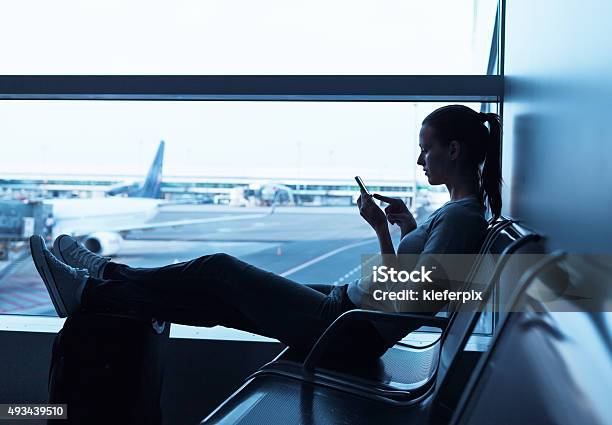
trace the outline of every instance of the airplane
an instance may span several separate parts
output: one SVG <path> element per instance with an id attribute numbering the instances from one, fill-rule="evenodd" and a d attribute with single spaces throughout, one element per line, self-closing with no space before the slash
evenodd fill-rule
<path id="1" fill-rule="evenodd" d="M 110 196 L 98 199 L 51 199 L 42 201 L 51 207 L 52 215 L 54 221 L 51 240 L 62 234 L 68 234 L 78 238 L 84 246 L 93 252 L 103 256 L 114 256 L 120 251 L 125 235 L 131 231 L 140 230 L 148 230 L 194 224 L 235 220 L 259 218 L 271 214 L 273 210 L 268 213 L 246 214 L 198 219 L 179 220 L 150 223 L 150 221 L 158 212 L 160 205 L 169 203 L 161 199 L 161 188 L 163 161 L 165 142 L 161 140 L 152 164 L 142 185 L 135 183 L 125 184 L 113 187 L 105 193 Z"/>
<path id="2" fill-rule="evenodd" d="M 259 182 L 251 183 L 248 187 L 248 192 L 253 194 L 261 204 L 268 206 L 282 204 L 296 205 L 294 190 L 282 183 L 271 181 L 267 181 L 265 182 Z"/>

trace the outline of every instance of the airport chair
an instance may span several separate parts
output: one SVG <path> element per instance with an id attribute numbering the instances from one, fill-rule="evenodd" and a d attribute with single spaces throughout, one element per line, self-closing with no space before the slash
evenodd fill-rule
<path id="1" fill-rule="evenodd" d="M 394 402 L 404 403 L 413 401 L 429 390 L 438 365 L 441 344 L 449 332 L 443 332 L 439 341 L 423 347 L 417 347 L 400 343 L 390 349 L 377 362 L 358 369 L 337 367 L 314 367 L 322 356 L 328 343 L 333 343 L 332 337 L 340 328 L 333 329 L 339 324 L 333 324 L 317 344 L 305 360 L 288 349 L 256 373 L 277 373 L 322 383 L 330 382 L 350 389 L 356 393 L 366 392 L 385 397 Z M 505 247 L 525 236 L 527 237 L 510 248 L 510 252 L 536 236 L 515 225 L 512 231 L 505 230 L 512 223 L 505 221 L 497 228 L 495 233 L 491 232 L 484 245 L 491 255 L 481 255 L 472 272 L 472 277 L 467 280 L 487 281 L 493 276 L 498 254 Z M 367 314 L 370 318 L 395 322 L 398 326 L 402 326 L 402 321 L 407 324 L 417 323 L 426 326 L 437 327 L 444 330 L 448 323 L 452 324 L 454 320 L 453 314 L 449 319 L 424 315 L 389 314 L 377 312 L 366 312 L 362 310 L 344 313 L 343 320 L 352 319 L 363 320 Z M 458 321 L 458 328 L 465 326 L 464 322 Z"/>
<path id="2" fill-rule="evenodd" d="M 603 312 L 604 303 L 612 298 L 612 267 L 599 259 L 583 256 L 557 254 L 540 261 L 525 283 L 519 287 L 518 301 L 507 315 L 489 350 L 481 359 L 453 416 L 452 425 L 468 424 L 473 425 L 497 423 L 559 425 L 580 424 L 601 425 L 610 423 L 610 383 L 612 379 L 611 355 L 612 347 L 610 336 L 612 331 L 608 312 Z M 601 303 L 598 309 L 585 307 L 581 302 Z M 576 290 L 587 296 L 576 296 Z M 542 301 L 542 294 L 546 294 L 546 302 Z"/>
<path id="3" fill-rule="evenodd" d="M 477 323 L 481 313 L 464 311 L 455 315 L 455 325 L 448 327 L 445 341 L 441 348 L 440 361 L 434 382 L 429 391 L 422 394 L 410 403 L 390 402 L 388 393 L 385 398 L 372 391 L 358 392 L 337 383 L 309 380 L 288 374 L 256 373 L 249 378 L 244 385 L 200 423 L 204 424 L 224 424 L 235 423 L 248 424 L 263 423 L 274 424 L 278 423 L 307 424 L 319 423 L 382 424 L 410 423 L 421 424 L 445 424 L 449 421 L 453 399 L 447 394 L 465 386 L 465 367 L 461 360 L 465 346 Z M 507 248 L 506 252 L 519 252 L 531 243 L 537 243 L 537 237 L 529 237 L 517 240 L 513 250 Z M 502 256 L 502 260 L 496 264 L 494 274 L 499 276 L 508 256 Z M 491 286 L 483 298 L 487 301 L 492 291 Z"/>
<path id="4" fill-rule="evenodd" d="M 357 309 L 344 313 L 328 328 L 305 358 L 289 349 L 285 350 L 271 362 L 265 365 L 252 376 L 267 374 L 278 374 L 323 385 L 328 385 L 361 395 L 372 396 L 385 400 L 393 404 L 409 404 L 416 401 L 430 390 L 440 362 L 446 364 L 454 357 L 457 346 L 457 338 L 461 339 L 474 315 L 473 311 L 451 313 L 450 318 L 418 314 L 387 313 Z M 399 342 L 390 349 L 377 361 L 357 367 L 353 365 L 320 364 L 327 347 L 333 343 L 334 338 L 351 320 L 367 320 L 391 323 L 401 326 L 429 326 L 443 330 L 440 338 L 433 343 L 423 346 L 415 346 Z M 480 256 L 468 279 L 468 285 L 472 282 L 486 282 L 488 288 L 496 282 L 498 275 L 495 271 L 503 257 L 497 254 L 511 254 L 529 242 L 537 240 L 538 236 L 519 226 L 508 222 L 498 227 L 486 242 L 485 251 Z M 445 347 L 450 338 L 451 343 Z M 474 306 L 468 307 L 473 310 Z"/>
<path id="5" fill-rule="evenodd" d="M 493 303 L 494 332 L 499 328 L 497 320 L 504 317 L 508 307 L 495 303 L 498 298 L 498 294 L 502 291 L 513 294 L 514 297 L 518 296 L 520 287 L 524 286 L 523 276 L 532 273 L 536 266 L 545 256 L 545 249 L 542 238 L 536 234 L 530 233 L 518 224 L 515 223 L 501 231 L 499 237 L 490 245 L 490 252 L 497 253 L 505 251 L 505 254 L 518 254 L 516 255 L 502 255 L 498 266 L 495 272 L 495 282 L 489 286 L 487 294 L 488 302 Z M 436 403 L 438 416 L 448 419 L 459 402 L 460 393 L 450 385 L 446 385 L 446 382 L 462 382 L 462 389 L 465 384 L 464 379 L 452 375 L 457 374 L 461 375 L 465 372 L 449 366 L 456 360 L 456 356 L 447 358 L 443 356 L 440 361 L 440 368 L 444 370 L 450 370 L 446 375 L 444 382 L 438 382 L 443 389 L 436 392 Z M 508 241 L 516 240 L 521 241 L 521 235 L 526 238 L 514 248 L 506 249 Z M 455 315 L 463 320 L 472 320 L 469 313 L 461 312 Z"/>

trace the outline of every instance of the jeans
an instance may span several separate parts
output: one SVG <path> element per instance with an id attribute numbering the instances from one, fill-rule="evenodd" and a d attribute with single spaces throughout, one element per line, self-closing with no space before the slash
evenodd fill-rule
<path id="1" fill-rule="evenodd" d="M 102 279 L 89 278 L 82 297 L 82 304 L 85 309 L 128 312 L 143 318 L 152 318 L 186 325 L 210 327 L 219 325 L 246 331 L 276 339 L 298 351 L 307 352 L 330 324 L 345 311 L 356 308 L 346 296 L 346 285 L 338 286 L 319 284 L 304 285 L 256 267 L 227 254 L 220 253 L 204 256 L 185 262 L 157 268 L 132 268 L 126 265 L 110 262 L 106 265 Z M 345 360 L 360 360 L 376 358 L 382 355 L 388 347 L 371 322 L 360 321 L 345 329 L 330 349 L 327 355 Z"/>

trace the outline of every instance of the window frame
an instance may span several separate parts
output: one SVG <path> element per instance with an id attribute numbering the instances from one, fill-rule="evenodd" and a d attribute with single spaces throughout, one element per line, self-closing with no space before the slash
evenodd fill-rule
<path id="1" fill-rule="evenodd" d="M 248 101 L 252 100 L 265 101 L 428 101 L 482 102 L 486 103 L 499 102 L 503 94 L 503 75 L 463 75 L 443 76 L 435 75 L 405 76 L 373 75 L 369 76 L 347 75 L 340 76 L 238 75 L 200 75 L 153 76 L 137 75 L 131 76 L 43 75 L 39 76 L 30 75 L 26 76 L 0 76 L 0 99 L 11 100 L 157 100 L 205 101 L 223 100 Z"/>

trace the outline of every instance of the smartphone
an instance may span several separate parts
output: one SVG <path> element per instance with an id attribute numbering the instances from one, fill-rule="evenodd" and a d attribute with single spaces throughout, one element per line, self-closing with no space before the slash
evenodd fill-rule
<path id="1" fill-rule="evenodd" d="M 369 196 L 371 196 L 370 192 L 368 190 L 362 180 L 361 177 L 357 176 L 355 176 L 355 179 L 357 183 L 361 190 L 367 194 Z"/>

